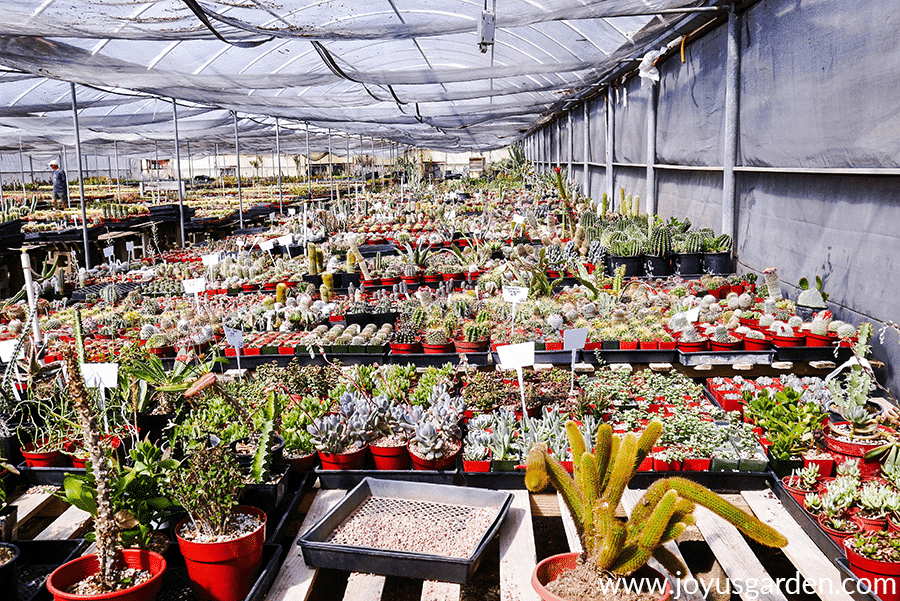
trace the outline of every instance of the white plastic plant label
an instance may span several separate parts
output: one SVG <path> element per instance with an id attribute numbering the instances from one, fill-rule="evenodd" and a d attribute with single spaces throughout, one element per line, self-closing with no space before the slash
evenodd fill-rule
<path id="1" fill-rule="evenodd" d="M 202 255 L 202 264 L 205 266 L 212 266 L 217 265 L 220 261 L 220 257 L 219 253 L 210 253 L 212 254 Z"/>
<path id="2" fill-rule="evenodd" d="M 520 286 L 516 286 L 504 285 L 502 288 L 503 297 L 504 301 L 512 303 L 518 303 L 525 302 L 528 297 L 528 288 Z"/>
<path id="3" fill-rule="evenodd" d="M 197 278 L 183 280 L 184 291 L 188 294 L 198 294 L 206 290 L 206 277 L 201 277 Z"/>
<path id="4" fill-rule="evenodd" d="M 119 363 L 82 363 L 81 370 L 85 381 L 85 385 L 90 388 L 104 388 L 109 389 L 118 387 L 118 377 Z"/>
<path id="5" fill-rule="evenodd" d="M 289 208 L 288 211 L 288 215 L 290 216 L 294 216 L 298 213 L 297 212 L 296 208 Z"/>
<path id="6" fill-rule="evenodd" d="M 269 240 L 262 241 L 259 245 L 260 249 L 264 251 L 269 252 L 274 248 L 274 240 L 269 239 Z"/>
<path id="7" fill-rule="evenodd" d="M 695 323 L 699 320 L 700 307 L 696 307 L 685 312 L 685 317 L 689 323 Z"/>
<path id="8" fill-rule="evenodd" d="M 535 344 L 533 340 L 529 342 L 497 346 L 497 350 L 501 365 L 506 369 L 520 368 L 530 366 L 534 364 L 535 352 Z"/>
<path id="9" fill-rule="evenodd" d="M 114 253 L 114 247 L 112 246 L 108 246 L 103 249 L 103 251 L 104 257 L 108 260 L 109 260 L 113 257 Z"/>
<path id="10" fill-rule="evenodd" d="M 576 328 L 576 329 L 563 330 L 563 349 L 569 351 L 579 350 L 584 348 L 589 330 L 588 328 Z"/>
<path id="11" fill-rule="evenodd" d="M 274 221 L 276 219 L 277 213 L 275 212 L 271 212 L 269 215 L 269 219 L 270 221 Z"/>
<path id="12" fill-rule="evenodd" d="M 224 327 L 224 331 L 226 339 L 229 345 L 235 348 L 243 348 L 243 334 L 242 330 L 238 329 L 233 329 L 228 327 Z"/>
<path id="13" fill-rule="evenodd" d="M 6 340 L 0 341 L 0 360 L 4 363 L 9 363 L 12 359 L 12 355 L 15 349 L 17 340 L 16 342 L 15 338 L 10 340 Z M 20 356 L 22 354 L 20 351 Z"/>
<path id="14" fill-rule="evenodd" d="M 517 225 L 525 223 L 525 219 L 522 215 L 518 214 L 514 214 L 512 218 L 512 222 Z"/>
<path id="15" fill-rule="evenodd" d="M 287 234 L 282 236 L 277 239 L 279 245 L 286 248 L 293 245 L 294 241 L 293 234 Z"/>
<path id="16" fill-rule="evenodd" d="M 239 238 L 236 240 L 236 244 L 238 247 L 240 249 L 244 247 L 247 241 L 243 238 Z"/>
<path id="17" fill-rule="evenodd" d="M 126 241 L 125 246 L 126 246 L 126 250 L 129 254 L 134 252 L 134 242 L 132 241 Z"/>

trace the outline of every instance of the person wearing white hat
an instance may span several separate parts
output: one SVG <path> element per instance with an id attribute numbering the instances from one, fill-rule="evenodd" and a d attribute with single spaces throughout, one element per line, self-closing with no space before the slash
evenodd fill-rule
<path id="1" fill-rule="evenodd" d="M 52 170 L 51 178 L 52 188 L 51 198 L 55 208 L 59 204 L 64 208 L 68 205 L 68 183 L 66 179 L 66 175 L 64 171 L 60 169 L 57 161 L 53 160 L 49 164 Z"/>

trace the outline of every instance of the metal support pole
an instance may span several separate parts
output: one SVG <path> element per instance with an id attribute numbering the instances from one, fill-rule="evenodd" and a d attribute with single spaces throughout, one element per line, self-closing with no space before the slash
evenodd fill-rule
<path id="1" fill-rule="evenodd" d="M 655 168 L 656 156 L 656 141 L 658 92 L 659 86 L 658 82 L 651 82 L 649 93 L 647 116 L 646 161 L 646 206 L 647 214 L 651 216 L 655 215 L 658 211 L 657 202 L 657 192 Z"/>
<path id="2" fill-rule="evenodd" d="M 61 148 L 61 155 L 60 159 L 62 162 L 61 166 L 66 174 L 66 188 L 67 208 L 70 208 L 71 204 L 71 196 L 69 193 L 69 175 L 67 160 L 67 154 L 64 145 Z"/>
<path id="3" fill-rule="evenodd" d="M 109 180 L 108 184 L 109 184 L 110 193 L 112 193 L 112 158 L 108 156 L 107 155 L 108 169 L 108 176 Z"/>
<path id="4" fill-rule="evenodd" d="M 568 173 L 568 177 L 574 180 L 573 170 L 574 152 L 574 131 L 572 114 L 570 110 L 567 114 L 567 129 L 569 141 L 568 148 L 568 163 L 567 167 Z"/>
<path id="5" fill-rule="evenodd" d="M 114 141 L 114 149 L 116 172 L 116 178 L 117 194 L 118 202 L 122 203 L 121 202 L 121 185 L 120 180 L 121 180 L 119 164 L 119 156 L 118 152 L 117 141 Z"/>
<path id="6" fill-rule="evenodd" d="M 329 175 L 329 185 L 330 189 L 329 196 L 331 202 L 334 203 L 334 197 L 335 193 L 334 186 L 333 165 L 332 154 L 332 137 L 331 130 L 332 129 L 328 128 L 327 133 L 328 137 Z"/>
<path id="7" fill-rule="evenodd" d="M 192 165 L 192 156 L 189 141 L 186 141 L 186 145 L 189 174 L 188 185 L 193 190 L 193 183 L 194 179 Z"/>
<path id="8" fill-rule="evenodd" d="M 179 205 L 180 225 L 180 237 L 181 247 L 184 248 L 186 242 L 185 234 L 184 204 L 180 155 L 180 149 L 177 110 L 177 105 L 174 99 L 172 99 L 175 146 L 176 170 L 176 179 L 178 190 Z"/>
<path id="9" fill-rule="evenodd" d="M 727 31 L 727 51 L 726 64 L 724 137 L 722 217 L 721 232 L 736 237 L 736 183 L 734 170 L 737 159 L 739 100 L 740 59 L 739 40 L 739 17 L 732 5 L 729 11 Z M 732 247 L 733 254 L 737 246 L 737 239 Z"/>
<path id="10" fill-rule="evenodd" d="M 310 147 L 309 126 L 306 122 L 306 164 L 307 170 L 308 192 L 310 202 L 312 197 L 312 192 L 311 183 L 312 183 L 311 176 Z"/>
<path id="11" fill-rule="evenodd" d="M 0 155 L 0 208 L 5 212 L 7 208 L 3 190 L 2 165 L 2 155 Z"/>
<path id="12" fill-rule="evenodd" d="M 281 161 L 280 136 L 280 123 L 277 116 L 275 120 L 276 124 L 276 135 L 277 175 L 277 180 L 279 203 L 279 210 L 281 215 L 283 215 L 283 191 L 282 184 Z"/>
<path id="13" fill-rule="evenodd" d="M 381 167 L 380 171 L 381 171 L 382 188 L 386 187 L 385 186 L 385 167 L 384 144 L 384 140 L 379 138 L 379 156 Z"/>
<path id="14" fill-rule="evenodd" d="M 240 229 L 244 229 L 242 194 L 240 171 L 240 152 L 238 126 L 238 121 L 236 112 L 233 112 L 233 118 L 235 141 L 236 167 L 237 184 L 239 203 L 239 223 Z"/>
<path id="15" fill-rule="evenodd" d="M 347 193 L 348 199 L 351 197 L 352 193 L 351 162 L 350 145 L 351 134 L 347 133 L 346 154 L 346 165 L 347 187 Z"/>
<path id="16" fill-rule="evenodd" d="M 160 188 L 159 184 L 160 178 L 160 167 L 158 145 L 158 141 L 154 139 L 155 155 L 155 168 L 156 194 L 156 201 L 159 202 L 160 192 Z"/>
<path id="17" fill-rule="evenodd" d="M 30 258 L 27 251 L 23 250 L 21 254 L 21 261 L 25 282 L 27 301 L 30 308 L 30 313 L 34 316 L 31 321 L 34 341 L 37 346 L 42 346 L 42 337 L 39 322 L 39 315 L 37 309 L 37 303 L 32 276 L 32 268 Z"/>
<path id="18" fill-rule="evenodd" d="M 365 164 L 365 155 L 364 148 L 363 137 L 360 133 L 359 137 L 360 145 L 360 158 L 361 174 L 362 193 L 365 194 L 366 192 Z"/>
<path id="19" fill-rule="evenodd" d="M 615 130 L 615 121 L 614 117 L 615 111 L 614 104 L 615 106 L 614 91 L 611 84 L 607 91 L 607 96 L 606 161 L 606 192 L 608 196 L 609 207 L 612 212 L 617 208 L 614 190 L 614 176 L 613 169 Z"/>
<path id="20" fill-rule="evenodd" d="M 589 154 L 590 154 L 590 114 L 588 102 L 584 102 L 583 105 L 583 176 L 582 193 L 587 197 L 591 197 Z"/>
<path id="21" fill-rule="evenodd" d="M 555 122 L 556 122 L 556 166 L 561 167 L 562 165 L 563 150 L 562 139 L 562 120 L 558 117 Z"/>
<path id="22" fill-rule="evenodd" d="M 73 116 L 75 135 L 79 187 L 82 222 L 83 242 L 85 258 L 85 269 L 90 270 L 89 244 L 86 217 L 85 196 L 82 169 L 82 160 L 78 112 L 76 95 L 74 83 L 70 83 Z"/>
<path id="23" fill-rule="evenodd" d="M 19 141 L 19 147 L 20 169 L 21 184 L 23 195 L 23 204 L 27 203 L 27 195 L 25 187 L 24 172 L 22 141 L 20 136 Z"/>

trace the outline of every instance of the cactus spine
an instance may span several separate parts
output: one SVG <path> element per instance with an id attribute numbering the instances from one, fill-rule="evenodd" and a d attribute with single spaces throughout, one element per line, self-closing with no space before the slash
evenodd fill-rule
<path id="1" fill-rule="evenodd" d="M 695 232 L 690 232 L 686 235 L 685 244 L 685 253 L 698 253 L 702 252 L 704 239 L 702 234 Z"/>
<path id="2" fill-rule="evenodd" d="M 676 537 L 695 521 L 692 514 L 696 505 L 702 505 L 733 524 L 744 534 L 765 545 L 782 548 L 788 542 L 781 534 L 702 486 L 681 478 L 668 478 L 657 481 L 648 489 L 636 506 L 628 522 L 624 525 L 615 518 L 614 511 L 626 486 L 663 431 L 661 422 L 653 420 L 639 438 L 633 432 L 621 437 L 612 434 L 609 424 L 601 425 L 597 432 L 598 443 L 593 452 L 587 450 L 583 436 L 573 422 L 567 422 L 566 428 L 573 454 L 573 476 L 569 476 L 558 462 L 549 455 L 546 444 L 540 442 L 534 445 L 527 458 L 526 485 L 531 492 L 539 492 L 549 481 L 559 490 L 571 510 L 581 534 L 586 554 L 598 572 L 607 571 L 620 576 L 631 574 L 654 556 L 675 576 L 686 575 L 686 568 L 660 545 Z"/>

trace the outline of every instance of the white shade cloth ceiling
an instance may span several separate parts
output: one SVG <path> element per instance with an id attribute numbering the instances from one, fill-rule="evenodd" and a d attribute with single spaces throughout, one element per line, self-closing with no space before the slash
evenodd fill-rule
<path id="1" fill-rule="evenodd" d="M 0 150 L 45 150 L 74 143 L 69 82 L 76 82 L 83 142 L 99 153 L 110 153 L 116 140 L 121 152 L 143 153 L 156 141 L 172 141 L 170 98 L 179 102 L 179 135 L 201 153 L 233 145 L 232 110 L 238 113 L 242 149 L 252 152 L 273 147 L 275 117 L 281 118 L 283 151 L 305 152 L 305 123 L 311 124 L 314 151 L 327 149 L 326 128 L 351 136 L 351 151 L 359 148 L 359 135 L 367 136 L 363 147 L 370 148 L 370 138 L 442 150 L 482 150 L 506 146 L 552 115 L 591 92 L 622 60 L 641 56 L 687 17 L 684 9 L 713 8 L 720 0 L 351 0 L 338 1 L 282 0 L 147 1 L 139 0 L 0 0 Z M 477 23 L 483 9 L 496 11 L 495 44 L 482 54 L 477 46 Z M 346 151 L 347 139 L 335 139 L 335 152 Z"/>

